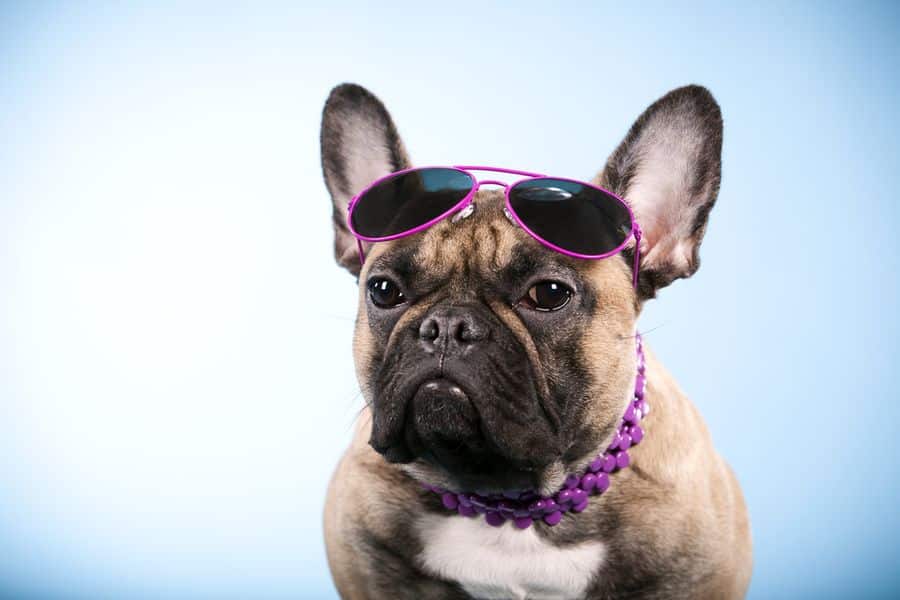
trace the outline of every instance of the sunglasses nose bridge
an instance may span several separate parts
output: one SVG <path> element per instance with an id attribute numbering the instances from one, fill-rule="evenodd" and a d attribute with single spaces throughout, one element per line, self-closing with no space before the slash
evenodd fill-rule
<path id="1" fill-rule="evenodd" d="M 505 182 L 497 180 L 482 180 L 477 182 L 476 191 L 478 191 L 482 186 L 487 185 L 497 185 L 502 187 L 506 190 L 510 189 L 509 188 L 509 184 Z"/>

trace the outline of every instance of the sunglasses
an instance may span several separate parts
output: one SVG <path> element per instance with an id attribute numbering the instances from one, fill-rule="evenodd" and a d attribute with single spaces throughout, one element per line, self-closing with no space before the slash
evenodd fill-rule
<path id="1" fill-rule="evenodd" d="M 450 167 L 423 167 L 400 170 L 376 180 L 351 200 L 348 209 L 348 226 L 357 240 L 361 264 L 365 260 L 362 242 L 378 242 L 396 239 L 415 234 L 452 215 L 455 219 L 467 217 L 474 210 L 473 200 L 480 186 L 489 184 L 502 186 L 505 190 L 505 213 L 508 219 L 544 246 L 567 256 L 583 259 L 603 259 L 621 252 L 631 240 L 635 241 L 633 284 L 637 286 L 641 231 L 630 208 L 621 198 L 609 191 L 588 183 L 518 170 L 479 166 L 454 166 Z M 476 178 L 470 171 L 482 171 L 519 175 L 525 177 L 510 184 L 496 180 Z"/>

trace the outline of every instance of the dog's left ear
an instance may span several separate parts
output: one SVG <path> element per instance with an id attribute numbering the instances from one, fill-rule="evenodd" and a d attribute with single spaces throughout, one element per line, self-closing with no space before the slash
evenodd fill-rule
<path id="1" fill-rule="evenodd" d="M 637 120 L 596 179 L 599 185 L 620 195 L 630 205 L 643 232 L 639 286 L 639 296 L 652 299 L 658 289 L 679 278 L 689 277 L 699 268 L 699 247 L 705 231 L 708 215 L 715 202 L 719 189 L 721 170 L 722 120 L 720 109 L 710 92 L 702 87 L 694 85 L 674 90 L 652 104 Z"/>
<path id="2" fill-rule="evenodd" d="M 356 242 L 347 225 L 347 208 L 352 197 L 378 178 L 411 165 L 396 128 L 388 112 L 379 99 L 366 89 L 358 85 L 347 83 L 334 88 L 327 99 L 323 112 L 320 141 L 322 166 L 326 184 L 333 200 L 334 250 L 336 261 L 356 276 L 361 268 Z"/>

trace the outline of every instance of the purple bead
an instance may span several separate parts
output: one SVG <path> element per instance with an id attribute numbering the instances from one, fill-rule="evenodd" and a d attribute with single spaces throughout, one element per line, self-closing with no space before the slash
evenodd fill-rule
<path id="1" fill-rule="evenodd" d="M 597 477 L 596 491 L 599 495 L 604 492 L 608 489 L 610 485 L 610 481 L 608 473 L 600 473 Z"/>
<path id="2" fill-rule="evenodd" d="M 646 380 L 644 375 L 640 374 L 636 377 L 635 390 L 635 395 L 639 398 L 643 398 L 644 396 Z"/>
<path id="3" fill-rule="evenodd" d="M 614 435 L 613 439 L 608 448 L 608 451 L 613 451 L 617 449 L 620 442 L 621 436 L 618 432 Z"/>
<path id="4" fill-rule="evenodd" d="M 605 457 L 601 456 L 594 459 L 589 465 L 589 470 L 594 473 L 600 471 L 603 467 L 604 462 L 604 458 Z"/>
<path id="5" fill-rule="evenodd" d="M 546 499 L 546 503 L 544 508 L 544 512 L 549 514 L 558 511 L 560 508 L 556 501 L 552 499 Z"/>
<path id="6" fill-rule="evenodd" d="M 543 518 L 546 523 L 551 526 L 555 526 L 561 521 L 562 517 L 562 512 L 556 511 L 547 515 Z"/>
<path id="7" fill-rule="evenodd" d="M 456 509 L 459 504 L 457 497 L 451 493 L 444 493 L 441 497 L 444 507 L 448 509 L 452 510 Z"/>
<path id="8" fill-rule="evenodd" d="M 623 416 L 624 421 L 628 423 L 632 423 L 632 424 L 637 422 L 635 410 L 635 407 L 633 403 L 629 403 Z"/>
<path id="9" fill-rule="evenodd" d="M 458 494 L 457 497 L 459 504 L 466 506 L 471 506 L 471 501 L 469 497 L 465 494 Z"/>
<path id="10" fill-rule="evenodd" d="M 586 501 L 588 497 L 588 493 L 581 489 L 574 489 L 571 500 L 574 505 L 580 504 Z"/>
<path id="11" fill-rule="evenodd" d="M 492 526 L 497 527 L 502 526 L 506 519 L 501 515 L 497 512 L 488 512 L 485 516 L 486 522 Z"/>
<path id="12" fill-rule="evenodd" d="M 528 528 L 533 522 L 532 518 L 528 517 L 523 517 L 521 518 L 517 518 L 513 521 L 516 528 L 524 530 Z"/>
<path id="13" fill-rule="evenodd" d="M 621 440 L 619 444 L 619 448 L 624 451 L 629 449 L 632 444 L 632 438 L 628 433 L 624 433 L 621 437 Z"/>
<path id="14" fill-rule="evenodd" d="M 619 469 L 623 469 L 627 467 L 630 463 L 630 459 L 629 455 L 627 451 L 623 450 L 615 455 L 616 465 Z"/>
<path id="15" fill-rule="evenodd" d="M 583 490 L 587 492 L 591 492 L 596 486 L 597 476 L 592 473 L 586 473 L 581 479 L 579 487 Z"/>
<path id="16" fill-rule="evenodd" d="M 468 517 L 472 517 L 477 514 L 475 510 L 472 506 L 466 506 L 461 504 L 457 507 L 457 511 L 461 516 Z"/>
<path id="17" fill-rule="evenodd" d="M 584 501 L 572 507 L 573 512 L 579 513 L 583 512 L 587 507 L 589 503 L 587 499 L 584 500 Z"/>
<path id="18" fill-rule="evenodd" d="M 649 403 L 645 400 L 640 401 L 640 407 L 644 416 L 648 415 L 650 411 L 650 407 Z"/>
<path id="19" fill-rule="evenodd" d="M 577 487 L 579 483 L 579 476 L 572 474 L 567 477 L 564 484 L 567 489 L 573 489 Z"/>
<path id="20" fill-rule="evenodd" d="M 643 438 L 644 434 L 643 429 L 639 425 L 635 425 L 635 426 L 631 428 L 630 434 L 632 439 L 633 444 L 639 444 Z"/>
<path id="21" fill-rule="evenodd" d="M 547 503 L 545 499 L 540 499 L 531 503 L 528 508 L 532 513 L 537 512 L 542 512 L 546 506 Z"/>
<path id="22" fill-rule="evenodd" d="M 614 471 L 616 467 L 616 457 L 611 454 L 604 455 L 603 472 L 610 473 Z"/>
<path id="23" fill-rule="evenodd" d="M 573 490 L 569 489 L 565 489 L 561 491 L 556 495 L 556 500 L 559 504 L 563 504 L 567 503 L 571 501 L 573 496 Z"/>

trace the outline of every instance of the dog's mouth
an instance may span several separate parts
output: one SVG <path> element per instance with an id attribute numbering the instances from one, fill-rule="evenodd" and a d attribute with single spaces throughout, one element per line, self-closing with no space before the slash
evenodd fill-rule
<path id="1" fill-rule="evenodd" d="M 523 439 L 522 423 L 508 417 L 497 407 L 510 403 L 504 398 L 486 394 L 478 382 L 468 381 L 466 377 L 454 377 L 445 370 L 409 382 L 406 402 L 391 403 L 395 411 L 390 420 L 378 413 L 378 405 L 370 444 L 390 462 L 405 463 L 420 461 L 440 471 L 444 478 L 454 481 L 461 489 L 521 490 L 536 488 L 540 472 L 553 459 L 556 448 L 553 440 L 542 435 L 542 443 L 531 444 L 525 453 L 518 448 Z M 535 431 L 540 431 L 540 424 L 533 422 Z"/>
<path id="2" fill-rule="evenodd" d="M 476 467 L 482 460 L 481 455 L 485 449 L 485 440 L 481 428 L 481 417 L 470 397 L 458 383 L 444 377 L 427 380 L 417 389 L 410 402 L 406 435 L 407 443 L 418 450 L 421 458 L 433 462 L 451 472 Z"/>

